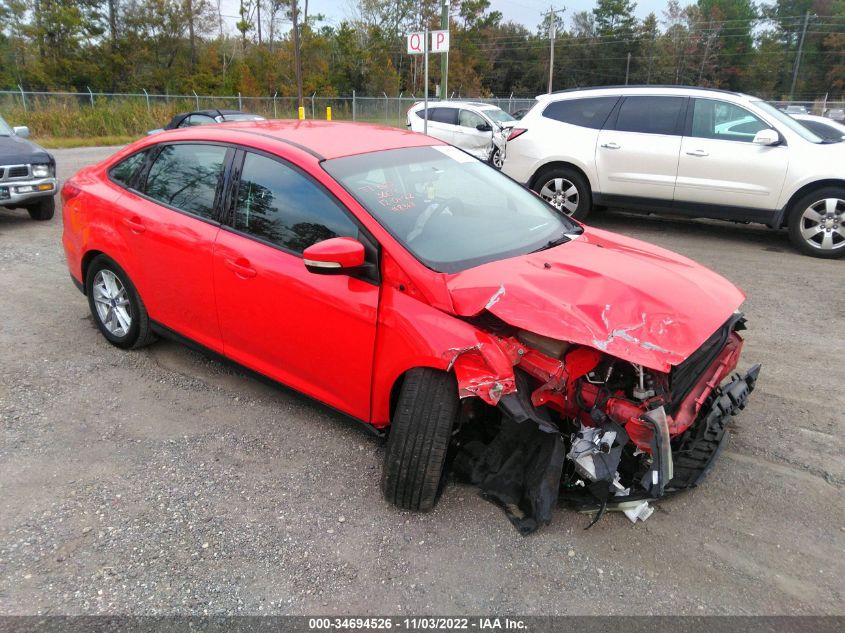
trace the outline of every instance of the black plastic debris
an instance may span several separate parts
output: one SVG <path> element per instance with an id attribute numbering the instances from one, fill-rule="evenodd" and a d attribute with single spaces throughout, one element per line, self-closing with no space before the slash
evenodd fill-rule
<path id="1" fill-rule="evenodd" d="M 479 486 L 482 496 L 502 507 L 513 525 L 524 535 L 534 532 L 542 525 L 547 525 L 556 506 L 566 451 L 564 439 L 558 432 L 550 433 L 541 431 L 537 424 L 530 421 L 518 422 L 503 415 L 499 431 L 489 443 L 476 438 L 462 444 L 453 464 L 453 473 L 458 480 Z"/>

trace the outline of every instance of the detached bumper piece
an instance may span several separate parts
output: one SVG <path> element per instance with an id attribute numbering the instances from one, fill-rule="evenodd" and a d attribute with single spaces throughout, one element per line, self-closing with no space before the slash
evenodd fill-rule
<path id="1" fill-rule="evenodd" d="M 745 408 L 749 396 L 754 389 L 762 366 L 757 363 L 743 376 L 737 373 L 730 382 L 716 389 L 710 397 L 709 409 L 701 413 L 703 418 L 680 437 L 674 452 L 674 475 L 666 488 L 666 492 L 675 492 L 697 486 L 705 477 L 728 437 L 727 426 L 730 418 Z"/>

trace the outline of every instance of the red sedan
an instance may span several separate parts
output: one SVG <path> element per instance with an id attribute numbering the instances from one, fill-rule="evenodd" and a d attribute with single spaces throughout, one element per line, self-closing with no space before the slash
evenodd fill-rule
<path id="1" fill-rule="evenodd" d="M 301 391 L 389 435 L 381 484 L 387 499 L 404 508 L 426 510 L 435 504 L 447 469 L 480 486 L 526 533 L 546 521 L 560 498 L 583 507 L 622 509 L 642 519 L 647 501 L 697 484 L 723 441 L 727 420 L 745 405 L 760 367 L 732 377 L 742 346 L 741 291 L 711 271 L 664 249 L 578 224 L 496 170 L 457 149 L 425 136 L 396 129 L 349 123 L 265 121 L 190 128 L 147 137 L 75 175 L 63 187 L 64 246 L 72 278 L 86 296 L 97 326 L 109 343 L 126 349 L 142 347 L 159 335 L 190 342 Z"/>

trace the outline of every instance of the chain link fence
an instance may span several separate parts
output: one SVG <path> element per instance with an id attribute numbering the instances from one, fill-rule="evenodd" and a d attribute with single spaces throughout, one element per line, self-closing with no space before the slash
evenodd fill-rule
<path id="1" fill-rule="evenodd" d="M 35 136 L 71 137 L 78 136 L 137 135 L 165 125 L 174 114 L 192 110 L 215 109 L 243 110 L 271 118 L 291 119 L 299 117 L 296 97 L 271 96 L 255 97 L 241 96 L 177 95 L 152 93 L 50 92 L 17 90 L 0 90 L 0 114 L 12 125 L 29 125 Z M 306 119 L 325 119 L 330 107 L 333 120 L 351 120 L 401 127 L 407 123 L 407 110 L 423 98 L 415 95 L 383 96 L 320 96 L 315 93 L 304 97 L 304 115 Z M 533 106 L 534 97 L 476 98 L 471 101 L 493 104 L 509 112 Z"/>
<path id="2" fill-rule="evenodd" d="M 249 97 L 240 95 L 227 96 L 155 94 L 144 91 L 136 93 L 66 92 L 39 92 L 19 90 L 0 90 L 0 113 L 11 125 L 29 125 L 34 136 L 53 137 L 137 136 L 164 125 L 178 112 L 207 109 L 228 109 L 249 111 L 269 118 L 298 119 L 297 98 L 286 96 Z M 315 93 L 304 98 L 304 115 L 306 119 L 324 119 L 327 115 L 327 108 L 331 108 L 332 119 L 359 121 L 401 127 L 407 124 L 407 109 L 423 99 L 416 95 L 382 96 L 321 96 Z M 845 101 L 820 98 L 809 101 L 771 101 L 778 108 L 840 118 Z M 508 112 L 530 108 L 535 102 L 533 97 L 510 97 L 466 98 L 462 99 L 495 105 Z"/>

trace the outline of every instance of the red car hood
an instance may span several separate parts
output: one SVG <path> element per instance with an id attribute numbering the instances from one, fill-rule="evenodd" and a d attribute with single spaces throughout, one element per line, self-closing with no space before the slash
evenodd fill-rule
<path id="1" fill-rule="evenodd" d="M 448 276 L 447 283 L 455 313 L 460 316 L 475 316 L 485 309 L 512 326 L 552 338 L 590 346 L 616 357 L 665 372 L 685 360 L 737 310 L 746 295 L 722 277 L 695 262 L 661 248 L 601 230 L 585 227 L 584 235 L 552 249 L 487 264 Z"/>

